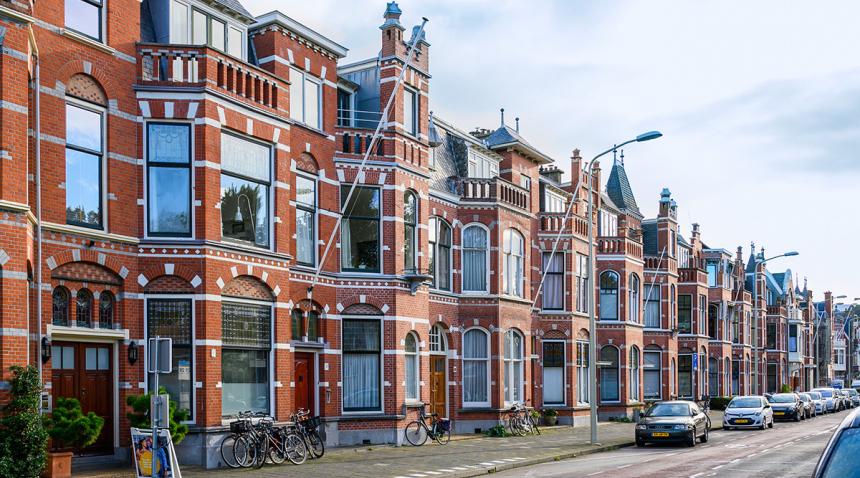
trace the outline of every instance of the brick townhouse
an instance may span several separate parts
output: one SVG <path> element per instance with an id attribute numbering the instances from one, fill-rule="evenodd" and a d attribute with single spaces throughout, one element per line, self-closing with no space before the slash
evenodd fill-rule
<path id="1" fill-rule="evenodd" d="M 678 231 L 677 207 L 667 189 L 660 195 L 657 218 L 646 220 L 638 207 L 621 159 L 615 162 L 604 188 L 599 164 L 589 177 L 578 149 L 573 152 L 567 182 L 555 162 L 502 117 L 497 128 L 466 131 L 430 112 L 430 43 L 418 26 L 406 31 L 396 2 L 387 3 L 379 30 L 380 54 L 366 60 L 339 65 L 348 49 L 279 11 L 254 16 L 235 0 L 72 0 L 29 3 L 0 0 L 0 210 L 0 297 L 0 400 L 6 392 L 10 365 L 38 364 L 48 397 L 72 397 L 107 420 L 100 438 L 81 454 L 125 455 L 129 441 L 125 398 L 146 392 L 153 378 L 144 367 L 148 337 L 173 338 L 173 371 L 159 382 L 188 417 L 191 432 L 178 450 L 182 463 L 220 466 L 219 441 L 236 412 L 253 409 L 285 422 L 298 407 L 321 416 L 327 444 L 400 443 L 404 425 L 424 407 L 452 419 L 456 431 L 469 433 L 496 425 L 514 402 L 558 409 L 562 424 L 586 422 L 590 400 L 599 400 L 602 415 L 628 414 L 649 400 L 734 393 L 749 390 L 750 299 L 741 258 L 703 245 L 696 225 L 688 242 Z M 762 309 L 780 323 L 787 347 L 762 349 L 762 363 L 792 360 L 790 317 L 806 319 L 814 310 L 800 312 L 789 271 L 781 276 L 761 273 Z M 598 357 L 588 357 L 588 293 L 598 298 Z M 595 230 L 597 257 L 594 289 L 588 289 L 587 228 Z M 588 371 L 600 361 L 598 397 L 588 396 Z M 594 218 L 586 215 L 588 193 L 598 206 Z M 783 364 L 776 373 L 787 381 L 790 368 Z M 371 139 L 381 121 L 381 139 Z"/>

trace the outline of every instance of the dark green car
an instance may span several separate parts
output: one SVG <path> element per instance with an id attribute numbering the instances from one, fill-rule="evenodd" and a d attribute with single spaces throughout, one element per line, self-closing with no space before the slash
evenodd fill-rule
<path id="1" fill-rule="evenodd" d="M 643 414 L 636 426 L 635 433 L 636 446 L 643 447 L 646 443 L 667 442 L 674 442 L 683 443 L 690 447 L 695 446 L 697 438 L 703 443 L 708 441 L 710 420 L 705 412 L 694 402 L 677 400 L 655 403 Z"/>

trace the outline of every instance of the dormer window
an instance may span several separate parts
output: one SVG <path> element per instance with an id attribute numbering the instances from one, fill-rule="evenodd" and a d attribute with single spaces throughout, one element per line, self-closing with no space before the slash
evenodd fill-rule
<path id="1" fill-rule="evenodd" d="M 246 33 L 243 27 L 230 21 L 226 18 L 221 17 L 216 13 L 208 11 L 178 0 L 171 0 L 170 43 L 179 44 L 185 44 L 206 45 L 240 59 L 244 59 Z"/>
<path id="2" fill-rule="evenodd" d="M 468 155 L 468 175 L 470 178 L 487 179 L 498 176 L 498 162 L 488 157 L 471 150 Z"/>

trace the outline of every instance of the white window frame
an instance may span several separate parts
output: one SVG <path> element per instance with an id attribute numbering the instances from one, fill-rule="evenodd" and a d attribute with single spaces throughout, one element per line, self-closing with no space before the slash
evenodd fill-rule
<path id="1" fill-rule="evenodd" d="M 526 240 L 524 235 L 516 229 L 512 228 L 507 228 L 503 233 L 503 262 L 502 266 L 503 273 L 502 290 L 503 294 L 510 297 L 521 298 L 525 297 L 526 276 L 528 273 L 526 269 Z M 519 255 L 514 253 L 513 244 L 513 240 L 515 233 L 523 247 L 519 251 Z M 512 270 L 512 265 L 518 265 L 522 276 L 516 277 L 516 271 Z M 518 259 L 520 264 L 515 264 Z"/>
<path id="2" fill-rule="evenodd" d="M 366 276 L 374 276 L 384 273 L 385 267 L 383 255 L 383 250 L 384 238 L 383 233 L 384 229 L 383 224 L 384 209 L 385 205 L 384 192 L 383 188 L 377 185 L 360 183 L 355 185 L 355 189 L 350 200 L 354 200 L 355 196 L 355 190 L 362 188 L 370 189 L 378 191 L 379 197 L 379 213 L 376 218 L 378 239 L 377 253 L 378 259 L 377 269 L 370 271 L 348 268 L 344 269 L 343 253 L 343 249 L 339 252 L 340 258 L 340 268 L 342 274 Z M 342 209 L 346 203 L 342 202 L 347 198 L 343 193 L 344 189 L 350 187 L 350 184 L 340 182 L 338 194 L 338 207 Z M 341 225 L 338 236 L 338 241 L 342 241 L 342 234 L 343 226 Z M 347 220 L 352 216 L 344 215 L 341 218 L 341 222 Z M 359 219 L 368 219 L 363 217 L 359 217 Z"/>
<path id="3" fill-rule="evenodd" d="M 418 138 L 420 132 L 419 117 L 420 93 L 416 90 L 412 88 L 403 86 L 403 110 L 404 114 L 403 129 L 404 133 L 410 136 Z M 406 114 L 406 104 L 409 97 L 412 98 L 411 106 L 412 112 L 411 117 L 407 121 Z"/>
<path id="4" fill-rule="evenodd" d="M 562 196 L 552 191 L 548 188 L 545 188 L 544 193 L 544 212 L 553 213 L 565 213 L 566 211 L 565 205 L 566 199 Z"/>
<path id="5" fill-rule="evenodd" d="M 440 216 L 431 216 L 429 223 L 430 228 L 435 227 L 435 231 L 428 233 L 428 245 L 433 248 L 432 255 L 433 276 L 432 289 L 439 290 L 447 292 L 454 292 L 453 275 L 453 268 L 454 232 L 453 226 Z M 439 235 L 440 222 L 448 226 L 451 243 L 448 252 L 448 269 L 447 273 L 448 285 L 448 289 L 441 289 L 438 278 L 440 277 L 438 263 L 440 247 L 440 233 Z M 435 237 L 435 242 L 430 242 L 430 237 Z"/>
<path id="6" fill-rule="evenodd" d="M 340 337 L 343 337 L 343 319 L 350 320 L 350 319 L 361 320 L 378 320 L 380 324 L 379 328 L 380 332 L 380 336 L 379 367 L 378 371 L 379 375 L 379 401 L 380 407 L 376 410 L 345 410 L 343 397 L 341 397 L 340 406 L 342 415 L 384 414 L 385 404 L 384 400 L 385 386 L 385 359 L 386 351 L 384 338 L 385 330 L 385 321 L 383 315 L 366 315 L 348 314 L 342 316 L 340 322 Z M 341 383 L 345 384 L 344 375 L 342 344 L 341 345 L 341 362 L 340 373 Z M 341 392 L 345 391 L 345 387 L 341 387 Z"/>
<path id="7" fill-rule="evenodd" d="M 590 404 L 590 367 L 592 366 L 593 360 L 589 357 L 587 363 L 583 358 L 583 354 L 589 355 L 589 341 L 577 338 L 576 342 L 577 366 L 577 392 L 576 401 L 577 405 L 581 406 Z M 580 400 L 585 397 L 585 401 Z"/>
<path id="8" fill-rule="evenodd" d="M 469 178 L 482 179 L 491 179 L 498 176 L 499 172 L 499 165 L 498 161 L 471 148 L 470 148 L 467 155 L 468 157 L 468 170 L 467 174 Z"/>
<path id="9" fill-rule="evenodd" d="M 635 272 L 628 276 L 629 281 L 627 290 L 628 294 L 628 309 L 627 311 L 628 321 L 638 324 L 641 324 L 641 299 L 642 281 Z"/>
<path id="10" fill-rule="evenodd" d="M 481 327 L 471 327 L 463 332 L 462 348 L 461 370 L 465 370 L 465 361 L 484 361 L 486 364 L 486 390 L 487 400 L 480 402 L 469 402 L 465 401 L 465 381 L 462 382 L 463 390 L 463 408 L 476 408 L 489 407 L 491 403 L 493 391 L 491 385 L 491 373 L 492 360 L 491 335 L 489 331 Z M 477 330 L 484 334 L 486 338 L 487 353 L 485 358 L 480 359 L 474 358 L 466 358 L 465 349 L 466 340 L 465 339 L 466 334 L 473 330 Z"/>
<path id="11" fill-rule="evenodd" d="M 109 232 L 108 193 L 108 143 L 108 112 L 105 107 L 97 104 L 88 102 L 72 96 L 64 96 L 64 116 L 65 114 L 65 104 L 69 104 L 82 109 L 97 113 L 101 116 L 101 140 L 100 171 L 100 191 L 99 195 L 101 220 L 101 227 L 92 227 L 75 224 L 68 224 L 65 209 L 65 196 L 63 199 L 64 203 L 63 222 L 65 226 L 74 228 L 85 231 L 92 231 Z M 68 143 L 68 139 L 66 135 L 67 124 L 68 118 L 64 118 L 63 168 L 64 172 L 63 182 L 66 183 L 67 175 L 65 171 L 66 167 L 66 150 Z"/>
<path id="12" fill-rule="evenodd" d="M 620 279 L 620 275 L 614 270 L 609 269 L 602 272 L 598 275 L 597 287 L 598 303 L 597 316 L 598 320 L 610 322 L 616 322 L 621 320 L 620 300 L 620 290 L 621 286 Z M 615 309 L 616 313 L 614 318 L 604 318 L 601 314 L 601 307 L 603 304 L 602 286 L 600 285 L 603 275 L 611 274 L 615 276 L 616 280 L 615 295 Z"/>
<path id="13" fill-rule="evenodd" d="M 600 347 L 598 351 L 598 361 L 602 361 L 601 357 L 603 348 L 610 347 L 615 349 L 616 357 L 616 363 L 615 367 L 616 375 L 616 390 L 617 398 L 604 400 L 602 397 L 604 389 L 604 386 L 601 373 L 598 373 L 599 393 L 599 403 L 604 404 L 614 404 L 621 403 L 622 391 L 621 361 L 622 355 L 621 349 L 615 345 L 607 344 Z M 598 372 L 600 372 L 604 369 L 608 369 L 612 368 L 607 366 L 598 368 Z"/>
<path id="14" fill-rule="evenodd" d="M 302 101 L 300 114 L 293 112 L 293 108 L 298 106 L 292 101 L 293 99 L 290 94 L 290 112 L 289 116 L 292 120 L 319 131 L 323 130 L 323 101 L 322 80 L 313 75 L 309 72 L 294 66 L 290 66 L 290 77 L 293 72 L 300 76 L 302 84 L 301 88 L 301 99 Z M 307 83 L 313 83 L 317 89 L 317 116 L 318 124 L 314 125 L 307 123 L 307 113 L 308 109 L 307 100 Z M 294 83 L 291 79 L 291 89 Z"/>
<path id="15" fill-rule="evenodd" d="M 562 402 L 547 402 L 544 393 L 542 396 L 543 405 L 549 407 L 562 407 L 566 406 L 568 398 L 567 388 L 567 343 L 565 340 L 555 339 L 546 339 L 542 341 L 541 350 L 542 355 L 541 367 L 542 371 L 545 371 L 543 359 L 543 352 L 544 350 L 543 345 L 547 343 L 562 343 L 562 349 L 562 371 Z M 544 379 L 543 385 L 544 391 L 546 387 L 546 382 Z"/>
<path id="16" fill-rule="evenodd" d="M 650 349 L 646 347 L 642 352 L 643 385 L 643 400 L 662 399 L 662 350 Z M 647 382 L 646 378 L 649 371 L 653 371 L 653 367 L 650 367 L 645 359 L 646 356 L 652 356 L 656 354 L 659 357 L 656 372 L 657 377 L 658 393 L 657 397 L 651 397 L 647 396 L 647 392 L 644 386 Z M 672 380 L 670 370 L 670 385 Z"/>
<path id="17" fill-rule="evenodd" d="M 644 309 L 645 313 L 644 328 L 658 329 L 662 328 L 662 284 L 653 282 L 643 289 L 646 291 L 644 301 L 645 305 Z M 649 309 L 649 304 L 654 304 L 656 301 L 656 318 L 651 314 L 648 313 Z M 656 299 L 654 299 L 653 294 L 656 294 Z"/>
<path id="18" fill-rule="evenodd" d="M 274 145 L 254 137 L 237 131 L 224 128 L 221 131 L 221 135 L 228 134 L 238 138 L 241 140 L 258 144 L 266 147 L 269 151 L 268 168 L 269 166 L 269 179 L 267 187 L 268 201 L 267 207 L 268 235 L 267 245 L 263 246 L 252 242 L 224 237 L 223 226 L 219 227 L 220 240 L 224 243 L 260 250 L 264 250 L 271 251 L 275 250 L 276 244 L 275 224 L 274 220 L 276 199 L 275 194 L 277 190 L 276 185 L 275 169 L 274 165 L 275 149 Z M 262 185 L 266 185 L 258 179 L 252 180 L 234 172 L 225 172 L 222 167 L 219 171 L 218 183 L 220 188 L 221 176 L 225 175 L 243 180 L 247 180 Z M 220 149 L 221 145 L 221 140 L 219 136 L 219 161 L 222 158 Z M 219 208 L 221 199 L 219 195 Z M 219 214 L 219 222 L 222 220 Z"/>
<path id="19" fill-rule="evenodd" d="M 411 377 L 417 395 L 413 396 L 409 396 L 409 387 L 410 377 L 405 372 L 404 382 L 405 390 L 405 399 L 407 403 L 419 402 L 421 397 L 421 367 L 420 358 L 421 354 L 420 345 L 420 341 L 417 335 L 414 331 L 409 331 L 404 339 L 404 356 L 406 361 L 413 361 L 414 377 Z M 406 340 L 410 337 L 414 340 L 415 348 L 415 352 L 409 352 L 405 346 Z M 408 373 L 408 368 L 404 367 L 404 371 Z"/>
<path id="20" fill-rule="evenodd" d="M 640 349 L 635 345 L 630 348 L 628 363 L 628 378 L 629 384 L 628 397 L 628 401 L 640 402 L 641 400 L 640 392 L 641 384 L 641 366 L 642 354 Z M 633 361 L 633 355 L 635 351 L 636 357 L 636 362 Z"/>
<path id="21" fill-rule="evenodd" d="M 514 329 L 510 329 L 505 332 L 503 339 L 504 350 L 502 355 L 503 359 L 503 366 L 508 372 L 508 376 L 514 383 L 512 384 L 504 383 L 504 403 L 506 407 L 525 402 L 525 370 L 524 366 L 525 356 L 525 335 L 518 330 Z M 521 345 L 519 358 L 513 355 L 513 350 L 508 350 L 507 343 L 507 337 L 509 334 L 513 336 L 519 336 Z M 519 375 L 520 381 L 516 384 L 515 377 L 516 369 L 519 369 Z M 520 400 L 514 400 L 514 394 L 518 394 Z M 513 338 L 510 343 L 513 344 Z M 511 355 L 507 356 L 510 351 Z"/>
<path id="22" fill-rule="evenodd" d="M 153 239 L 162 240 L 169 237 L 170 241 L 192 241 L 196 239 L 196 218 L 194 202 L 196 195 L 195 170 L 197 169 L 194 163 L 196 150 L 195 141 L 195 129 L 194 124 L 187 121 L 180 120 L 160 119 L 151 119 L 153 120 L 144 122 L 142 141 L 143 139 L 144 157 L 143 185 L 144 195 L 144 237 L 148 239 Z M 149 231 L 149 189 L 148 160 L 149 162 L 148 143 L 148 125 L 150 122 L 155 123 L 171 123 L 188 125 L 190 130 L 189 140 L 190 144 L 189 170 L 190 168 L 190 235 L 186 236 L 166 236 L 162 235 L 152 236 Z"/>
<path id="23" fill-rule="evenodd" d="M 99 11 L 99 27 L 100 38 L 95 38 L 66 25 L 65 18 L 65 3 L 63 7 L 64 13 L 63 28 L 74 33 L 76 35 L 82 36 L 88 40 L 103 44 L 104 45 L 108 45 L 107 36 L 108 31 L 107 26 L 107 17 L 106 12 L 108 8 L 108 0 L 102 0 L 99 2 L 101 5 Z M 94 4 L 91 1 L 81 0 L 87 3 Z"/>
<path id="24" fill-rule="evenodd" d="M 460 289 L 462 294 L 466 295 L 479 294 L 485 294 L 490 292 L 490 279 L 491 281 L 490 266 L 491 262 L 490 255 L 491 248 L 490 237 L 490 230 L 485 224 L 477 222 L 473 222 L 465 225 L 460 229 L 461 233 L 461 239 L 460 243 L 461 251 L 461 263 L 462 269 Z M 465 288 L 466 276 L 466 269 L 463 261 L 465 248 L 465 232 L 471 227 L 477 227 L 483 230 L 486 238 L 486 248 L 484 249 L 485 259 L 485 286 L 484 290 L 468 290 Z M 473 248 L 469 248 L 469 250 L 478 250 Z"/>
<path id="25" fill-rule="evenodd" d="M 545 277 L 551 274 L 561 276 L 561 289 L 560 293 L 561 305 L 559 308 L 547 308 L 544 296 L 547 290 L 546 283 L 546 278 L 544 278 L 544 285 L 541 289 L 541 307 L 543 311 L 554 313 L 563 312 L 567 310 L 567 269 L 566 256 L 565 252 L 558 250 L 554 255 L 549 251 L 541 251 L 541 270 Z M 561 261 L 561 272 L 548 273 L 547 270 L 548 263 L 543 262 L 545 258 L 549 258 L 552 254 L 553 260 L 557 259 Z"/>
<path id="26" fill-rule="evenodd" d="M 229 40 L 229 30 L 231 27 L 239 31 L 243 40 L 241 46 L 240 60 L 247 61 L 247 40 L 248 36 L 247 27 L 240 23 L 234 21 L 229 17 L 201 3 L 195 3 L 178 0 L 170 0 L 169 4 L 168 13 L 169 42 L 175 44 L 182 44 L 176 41 L 176 37 L 178 33 L 174 28 L 172 14 L 174 4 L 187 8 L 187 22 L 185 36 L 187 41 L 183 44 L 189 44 L 199 46 L 204 46 L 194 44 L 193 16 L 195 9 L 206 16 L 206 37 L 207 41 L 206 46 L 227 55 L 234 56 L 226 52 L 230 49 Z M 223 50 L 211 46 L 211 39 L 212 19 L 225 23 L 224 34 L 225 46 Z"/>

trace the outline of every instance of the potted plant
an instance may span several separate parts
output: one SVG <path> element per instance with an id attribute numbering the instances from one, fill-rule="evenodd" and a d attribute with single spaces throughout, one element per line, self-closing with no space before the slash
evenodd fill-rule
<path id="1" fill-rule="evenodd" d="M 49 463 L 43 476 L 58 478 L 71 477 L 71 468 L 72 450 L 76 448 L 82 448 L 92 444 L 98 439 L 105 421 L 93 412 L 84 414 L 79 401 L 73 398 L 57 398 L 56 403 L 50 415 L 45 418 L 45 424 L 47 431 L 53 442 L 53 449 L 49 454 Z"/>
<path id="2" fill-rule="evenodd" d="M 132 409 L 126 415 L 130 422 L 132 427 L 143 428 L 149 428 L 151 423 L 149 415 L 150 411 L 150 394 L 132 395 L 127 397 L 126 403 Z M 180 444 L 189 431 L 188 425 L 184 423 L 190 419 L 190 414 L 188 410 L 183 409 L 179 409 L 175 401 L 169 400 L 169 428 L 171 439 L 174 445 Z M 160 387 L 159 394 L 167 394 L 166 388 Z"/>
<path id="3" fill-rule="evenodd" d="M 550 408 L 544 408 L 542 412 L 544 423 L 547 426 L 556 426 L 558 418 L 558 414 L 557 410 Z"/>

